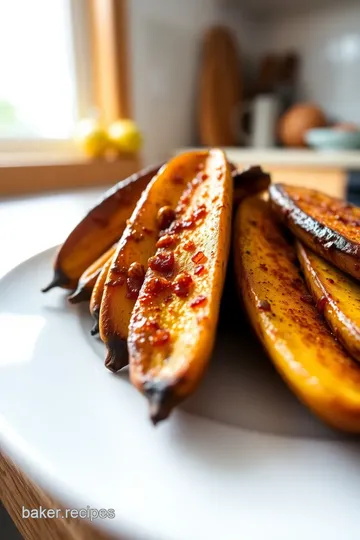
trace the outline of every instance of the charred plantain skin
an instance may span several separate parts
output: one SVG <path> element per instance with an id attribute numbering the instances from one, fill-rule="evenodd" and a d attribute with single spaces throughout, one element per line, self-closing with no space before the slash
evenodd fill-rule
<path id="1" fill-rule="evenodd" d="M 269 191 L 273 209 L 299 240 L 317 253 L 340 269 L 357 279 L 360 279 L 360 209 L 348 203 L 311 189 L 279 184 L 270 186 Z"/>
<path id="2" fill-rule="evenodd" d="M 75 289 L 81 276 L 85 270 L 121 237 L 126 225 L 126 221 L 131 215 L 142 192 L 159 169 L 161 165 L 144 169 L 126 179 L 121 181 L 105 193 L 101 200 L 83 219 L 70 234 L 58 251 L 54 264 L 54 277 L 51 283 L 41 291 L 46 292 L 57 286 L 67 289 Z"/>
<path id="3" fill-rule="evenodd" d="M 104 288 L 105 282 L 107 278 L 108 272 L 114 256 L 115 250 L 113 255 L 107 260 L 98 276 L 91 294 L 89 307 L 90 313 L 94 319 L 94 323 L 93 327 L 91 331 L 91 335 L 96 336 L 99 332 L 99 319 L 100 309 Z"/>
<path id="4" fill-rule="evenodd" d="M 334 338 L 314 305 L 296 264 L 296 253 L 270 209 L 269 204 L 257 197 L 251 197 L 241 202 L 236 217 L 234 243 L 234 256 L 239 291 L 252 324 L 275 366 L 296 395 L 317 415 L 332 426 L 345 431 L 360 433 L 360 367 Z"/>
<path id="5" fill-rule="evenodd" d="M 115 244 L 94 262 L 82 275 L 79 280 L 77 288 L 68 298 L 69 302 L 74 304 L 91 299 L 92 292 L 98 278 L 105 264 L 110 260 L 110 262 L 116 250 L 116 244 Z"/>
<path id="6" fill-rule="evenodd" d="M 355 359 L 360 362 L 360 283 L 338 269 L 317 255 L 304 245 L 297 241 L 296 247 L 298 256 L 303 273 L 309 289 L 310 289 L 315 301 L 319 312 L 324 316 L 335 336 Z"/>
<path id="7" fill-rule="evenodd" d="M 268 189 L 271 182 L 270 175 L 264 171 L 261 167 L 256 165 L 247 167 L 241 171 L 237 170 L 232 172 L 234 183 L 234 205 L 235 209 L 237 206 L 245 197 L 257 194 Z"/>
<path id="8" fill-rule="evenodd" d="M 158 242 L 155 256 L 150 259 L 145 279 L 131 316 L 128 341 L 130 376 L 131 381 L 149 400 L 151 421 L 155 424 L 165 419 L 176 405 L 195 391 L 206 369 L 213 348 L 228 257 L 231 232 L 233 186 L 230 167 L 222 151 L 214 149 L 202 157 L 202 169 L 189 184 L 180 199 L 176 214 L 177 218 L 170 226 Z"/>

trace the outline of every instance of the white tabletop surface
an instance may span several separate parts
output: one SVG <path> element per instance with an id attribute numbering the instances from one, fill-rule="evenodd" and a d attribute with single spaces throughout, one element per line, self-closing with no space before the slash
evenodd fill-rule
<path id="1" fill-rule="evenodd" d="M 0 381 L 0 405 L 6 404 L 8 431 L 7 444 L 12 443 L 13 454 L 24 458 L 36 481 L 59 499 L 81 507 L 116 508 L 116 520 L 107 520 L 102 525 L 123 538 L 182 540 L 224 539 L 273 540 L 337 539 L 357 540 L 360 463 L 358 444 L 330 434 L 293 397 L 261 353 L 258 343 L 242 338 L 236 333 L 234 341 L 225 333 L 218 343 L 211 366 L 202 386 L 193 398 L 173 414 L 172 420 L 155 430 L 148 421 L 144 399 L 130 387 L 125 377 L 108 374 L 100 361 L 104 351 L 98 351 L 89 336 L 90 321 L 80 316 L 80 311 L 61 310 L 61 297 L 56 291 L 45 299 L 38 292 L 54 254 L 48 253 L 36 258 L 8 277 L 2 291 L 5 310 L 9 308 L 13 316 L 34 315 L 36 321 L 46 318 L 47 331 L 38 333 L 36 347 L 29 348 L 25 339 L 15 353 L 23 356 L 6 370 Z M 0 202 L 1 248 L 0 275 L 30 256 L 62 241 L 101 194 L 101 189 Z M 25 395 L 29 388 L 38 399 L 29 399 L 26 418 L 18 395 Z M 54 364 L 63 368 L 56 371 L 56 385 L 51 370 L 47 369 L 50 349 Z M 102 415 L 104 411 L 128 411 L 119 415 L 114 423 L 110 415 Z M 50 419 L 58 427 L 50 433 L 42 427 Z M 22 272 L 34 282 L 30 290 L 26 280 L 17 279 Z M 17 394 L 10 387 L 15 373 Z M 12 432 L 21 434 L 21 438 L 9 439 Z M 63 436 L 64 432 L 71 436 L 71 446 Z M 17 287 L 7 286 L 13 279 Z M 64 401 L 64 385 L 68 392 Z M 51 403 L 44 409 L 43 402 Z"/>
<path id="2" fill-rule="evenodd" d="M 0 242 L 2 254 L 0 258 L 0 277 L 12 268 L 31 256 L 52 246 L 63 242 L 67 235 L 77 223 L 101 196 L 107 188 L 101 188 L 33 196 L 28 196 L 4 199 L 0 199 L 0 228 L 2 232 Z"/>

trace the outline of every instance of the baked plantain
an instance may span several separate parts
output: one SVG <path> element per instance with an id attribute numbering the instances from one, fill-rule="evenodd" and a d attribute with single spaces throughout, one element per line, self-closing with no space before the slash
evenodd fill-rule
<path id="1" fill-rule="evenodd" d="M 74 304 L 84 301 L 89 300 L 98 277 L 104 265 L 109 259 L 111 260 L 116 250 L 116 244 L 115 244 L 95 261 L 82 275 L 79 280 L 77 288 L 68 298 L 69 301 Z"/>
<path id="2" fill-rule="evenodd" d="M 360 280 L 360 208 L 343 201 L 311 189 L 285 185 L 275 184 L 270 187 L 269 191 L 273 208 L 291 230 L 301 241 L 323 257 L 345 272 Z"/>
<path id="3" fill-rule="evenodd" d="M 348 351 L 356 360 L 360 361 L 360 283 L 336 268 L 313 252 L 307 247 L 297 241 L 297 253 L 308 287 L 311 291 L 316 303 L 318 309 L 324 316 L 336 337 Z"/>
<path id="4" fill-rule="evenodd" d="M 296 265 L 296 254 L 294 248 L 287 240 L 280 226 L 275 220 L 268 203 L 257 197 L 250 197 L 241 203 L 237 213 L 235 225 L 234 254 L 239 291 L 253 326 L 279 372 L 297 395 L 314 413 L 331 425 L 340 429 L 351 432 L 360 432 L 360 367 L 333 337 L 314 305 Z"/>
<path id="5" fill-rule="evenodd" d="M 126 220 L 130 217 L 141 194 L 151 179 L 158 171 L 161 166 L 157 166 L 144 169 L 117 184 L 105 193 L 104 197 L 100 201 L 73 230 L 59 250 L 54 263 L 54 276 L 52 282 L 42 290 L 46 292 L 54 287 L 58 286 L 68 289 L 75 289 L 79 279 L 89 266 L 118 240 L 122 234 L 126 225 Z"/>
<path id="6" fill-rule="evenodd" d="M 107 346 L 108 352 L 105 365 L 113 371 L 119 370 L 127 359 L 124 355 L 124 342 L 128 335 L 128 329 L 132 310 L 145 276 L 148 260 L 155 252 L 160 231 L 166 229 L 175 217 L 175 209 L 181 195 L 186 188 L 187 184 L 195 178 L 199 179 L 205 172 L 203 168 L 209 155 L 209 151 L 198 151 L 185 153 L 177 156 L 167 163 L 152 180 L 142 195 L 129 221 L 119 244 L 105 283 L 105 287 L 100 312 L 100 332 L 101 338 Z"/>
<path id="7" fill-rule="evenodd" d="M 231 230 L 233 184 L 229 165 L 222 150 L 213 150 L 202 155 L 203 171 L 193 181 L 181 197 L 176 213 L 177 218 L 160 239 L 155 256 L 150 259 L 146 277 L 133 311 L 130 324 L 128 343 L 131 382 L 149 399 L 150 415 L 154 424 L 166 418 L 174 406 L 193 392 L 197 387 L 206 368 L 213 347 L 228 256 Z"/>
<path id="8" fill-rule="evenodd" d="M 99 333 L 99 320 L 100 308 L 104 290 L 105 281 L 106 281 L 110 266 L 112 263 L 113 258 L 115 254 L 115 250 L 111 257 L 109 257 L 101 270 L 100 274 L 99 274 L 95 284 L 91 295 L 89 308 L 92 316 L 94 320 L 94 324 L 91 331 L 91 335 L 95 335 Z"/>
<path id="9" fill-rule="evenodd" d="M 269 186 L 271 182 L 270 175 L 262 170 L 261 166 L 249 166 L 240 171 L 238 170 L 232 171 L 232 174 L 234 182 L 234 208 L 247 196 L 250 196 L 266 190 Z"/>

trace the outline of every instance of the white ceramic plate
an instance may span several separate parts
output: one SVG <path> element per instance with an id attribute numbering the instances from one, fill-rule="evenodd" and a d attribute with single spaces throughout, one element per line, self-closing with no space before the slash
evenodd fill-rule
<path id="1" fill-rule="evenodd" d="M 104 347 L 90 336 L 91 321 L 85 306 L 79 308 L 69 307 L 62 290 L 41 295 L 40 288 L 49 280 L 54 250 L 49 250 L 25 262 L 0 281 L 0 424 L 4 449 L 42 486 L 61 501 L 65 507 L 115 509 L 116 519 L 96 519 L 95 525 L 109 530 L 127 540 L 312 540 L 359 539 L 360 469 L 360 445 L 323 427 L 288 391 L 242 320 L 236 303 L 225 305 L 215 353 L 208 374 L 197 393 L 165 422 L 154 429 L 148 419 L 145 399 L 129 384 L 126 372 L 114 376 L 103 367 Z"/>

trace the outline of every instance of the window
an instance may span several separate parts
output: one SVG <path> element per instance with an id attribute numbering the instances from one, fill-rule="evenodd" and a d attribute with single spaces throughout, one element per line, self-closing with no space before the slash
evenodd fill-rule
<path id="1" fill-rule="evenodd" d="M 107 184 L 126 177 L 140 168 L 138 156 L 121 157 L 117 160 L 89 160 L 74 143 L 72 139 L 75 124 L 78 119 L 98 115 L 106 125 L 121 117 L 131 118 L 128 78 L 127 34 L 128 22 L 128 0 L 0 0 L 0 197 L 45 191 Z"/>
<path id="2" fill-rule="evenodd" d="M 74 126 L 79 117 L 91 113 L 92 100 L 91 81 L 91 64 L 88 28 L 86 26 L 88 19 L 88 0 L 0 0 L 0 143 L 7 141 L 9 145 L 15 141 L 67 140 L 71 138 Z"/>

